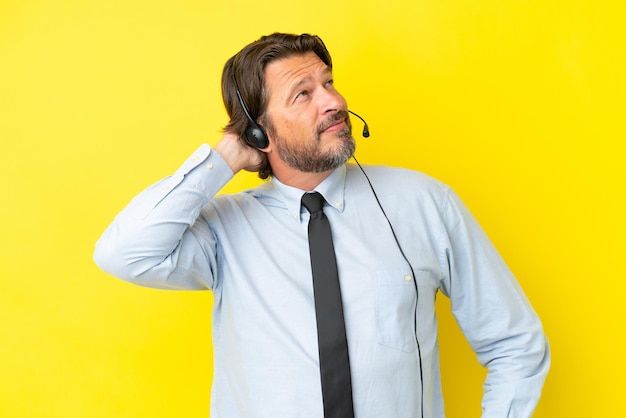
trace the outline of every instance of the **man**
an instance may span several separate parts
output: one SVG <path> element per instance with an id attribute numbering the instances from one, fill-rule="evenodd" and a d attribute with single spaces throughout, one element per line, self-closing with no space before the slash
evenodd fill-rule
<path id="1" fill-rule="evenodd" d="M 514 278 L 466 208 L 446 185 L 414 171 L 372 166 L 363 169 L 347 163 L 355 148 L 346 102 L 333 85 L 331 58 L 320 38 L 308 35 L 273 34 L 251 43 L 226 63 L 222 79 L 224 102 L 231 119 L 221 140 L 212 148 L 205 144 L 172 176 L 160 181 L 137 196 L 116 218 L 96 245 L 95 260 L 105 271 L 142 286 L 177 289 L 210 289 L 216 294 L 213 314 L 214 374 L 211 417 L 308 417 L 407 418 L 444 416 L 439 370 L 435 300 L 438 290 L 450 297 L 453 313 L 481 363 L 488 368 L 483 404 L 483 417 L 531 417 L 549 367 L 549 350 L 540 322 Z M 314 288 L 313 243 L 309 244 L 307 225 L 314 217 L 300 203 L 313 190 L 325 198 L 323 211 L 331 225 L 343 312 L 332 319 L 346 329 L 350 384 L 339 384 L 335 390 L 321 389 L 327 378 L 321 378 L 321 334 Z M 256 188 L 231 196 L 215 194 L 241 169 L 259 171 L 260 177 L 272 179 Z M 327 397 L 346 388 L 350 412 L 330 413 Z"/>

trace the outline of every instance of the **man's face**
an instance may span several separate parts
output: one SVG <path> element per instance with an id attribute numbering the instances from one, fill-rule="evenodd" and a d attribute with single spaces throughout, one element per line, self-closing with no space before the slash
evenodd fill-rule
<path id="1" fill-rule="evenodd" d="M 275 61 L 265 67 L 265 85 L 269 98 L 266 112 L 265 127 L 272 145 L 282 160 L 290 166 L 304 172 L 323 172 L 337 167 L 345 163 L 354 153 L 355 143 L 351 133 L 351 125 L 348 117 L 346 101 L 334 88 L 331 70 L 319 58 L 315 53 L 310 52 L 303 55 L 298 55 Z"/>

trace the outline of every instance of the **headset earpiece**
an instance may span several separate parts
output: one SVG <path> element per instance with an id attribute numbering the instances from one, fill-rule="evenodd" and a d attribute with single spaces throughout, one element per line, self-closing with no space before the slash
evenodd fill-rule
<path id="1" fill-rule="evenodd" d="M 245 137 L 248 143 L 252 146 L 256 148 L 261 149 L 265 148 L 269 145 L 269 141 L 266 133 L 264 129 L 254 121 L 249 120 L 249 124 L 245 132 Z"/>
<path id="2" fill-rule="evenodd" d="M 237 97 L 240 104 L 249 122 L 244 134 L 246 140 L 249 145 L 258 149 L 266 148 L 269 144 L 269 140 L 264 128 L 257 123 L 251 116 L 240 92 L 235 74 L 235 66 L 233 62 L 233 71 L 232 75 Z"/>

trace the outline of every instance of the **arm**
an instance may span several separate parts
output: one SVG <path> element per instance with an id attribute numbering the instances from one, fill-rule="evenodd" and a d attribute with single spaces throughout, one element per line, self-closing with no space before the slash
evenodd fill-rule
<path id="1" fill-rule="evenodd" d="M 445 210 L 445 217 L 448 239 L 447 247 L 444 252 L 450 271 L 443 290 L 451 299 L 453 313 L 460 326 L 482 365 L 489 370 L 484 386 L 483 418 L 525 418 L 531 416 L 537 404 L 550 363 L 549 347 L 540 321 L 516 280 L 471 214 L 453 193 Z"/>
<path id="2" fill-rule="evenodd" d="M 259 151 L 242 145 L 235 135 L 225 134 L 221 141 L 212 149 L 206 145 L 201 146 L 175 173 L 140 193 L 118 215 L 97 242 L 94 257 L 96 264 L 105 271 L 124 280 L 150 287 L 188 289 L 211 288 L 216 264 L 216 241 L 209 227 L 199 218 L 202 209 L 227 182 L 241 169 L 255 170 L 260 161 Z"/>

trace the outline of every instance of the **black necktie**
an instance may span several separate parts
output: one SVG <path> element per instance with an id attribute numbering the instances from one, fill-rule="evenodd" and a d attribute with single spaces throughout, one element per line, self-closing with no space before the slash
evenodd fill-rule
<path id="1" fill-rule="evenodd" d="M 329 222 L 323 211 L 324 199 L 318 192 L 304 194 L 301 202 L 311 215 L 308 227 L 309 242 L 318 333 L 319 355 L 324 411 L 324 418 L 349 418 L 354 417 L 353 408 L 350 369 L 347 342 L 336 261 Z"/>

